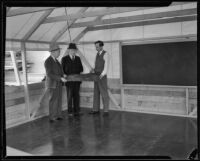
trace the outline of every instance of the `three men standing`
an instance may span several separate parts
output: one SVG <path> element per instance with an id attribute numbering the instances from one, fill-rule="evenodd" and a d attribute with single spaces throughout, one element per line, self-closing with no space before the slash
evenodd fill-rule
<path id="1" fill-rule="evenodd" d="M 77 81 L 68 82 L 66 79 L 67 75 L 75 74 L 79 74 L 83 71 L 83 67 L 80 58 L 76 56 L 76 52 L 80 52 L 74 43 L 70 43 L 68 49 L 69 54 L 63 57 L 60 64 L 57 59 L 60 54 L 60 47 L 56 44 L 51 44 L 50 49 L 51 55 L 47 58 L 45 62 L 46 76 L 46 87 L 50 95 L 49 100 L 49 118 L 51 122 L 62 119 L 61 113 L 62 109 L 62 82 L 64 82 L 66 87 L 67 95 L 68 112 L 69 116 L 80 116 L 80 94 L 79 94 L 81 82 Z M 109 99 L 107 81 L 107 74 L 109 66 L 110 57 L 108 53 L 103 49 L 104 43 L 101 41 L 96 41 L 95 44 L 96 49 L 98 52 L 96 56 L 94 69 L 90 72 L 97 74 L 99 76 L 99 80 L 94 83 L 94 91 L 93 106 L 93 110 L 88 113 L 91 114 L 100 114 L 100 93 L 103 101 L 103 106 L 104 116 L 107 116 L 109 113 Z"/>

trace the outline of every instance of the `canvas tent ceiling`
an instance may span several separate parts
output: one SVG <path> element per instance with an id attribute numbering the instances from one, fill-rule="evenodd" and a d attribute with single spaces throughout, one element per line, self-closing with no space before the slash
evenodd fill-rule
<path id="1" fill-rule="evenodd" d="M 26 45 L 30 48 L 34 48 L 47 49 L 49 44 L 55 41 L 61 44 L 67 44 L 70 42 L 70 38 L 76 42 L 83 43 L 92 41 L 94 37 L 98 37 L 105 41 L 111 41 L 117 39 L 125 40 L 129 38 L 125 35 L 132 35 L 136 39 L 141 37 L 137 36 L 137 32 L 141 30 L 141 26 L 152 25 L 158 24 L 159 25 L 171 23 L 182 22 L 182 25 L 186 25 L 191 21 L 190 25 L 196 23 L 197 17 L 197 2 L 173 2 L 170 6 L 166 7 L 65 7 L 33 7 L 29 10 L 25 7 L 12 7 L 7 11 L 6 28 L 6 48 L 11 48 L 15 49 L 20 48 L 20 42 L 23 41 L 30 43 Z"/>

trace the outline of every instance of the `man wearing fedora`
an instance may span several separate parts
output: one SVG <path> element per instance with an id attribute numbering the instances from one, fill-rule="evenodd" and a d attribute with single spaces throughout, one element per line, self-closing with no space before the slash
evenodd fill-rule
<path id="1" fill-rule="evenodd" d="M 83 73 L 83 68 L 81 60 L 77 55 L 76 57 L 76 52 L 78 52 L 78 50 L 75 43 L 70 43 L 68 47 L 68 52 L 69 54 L 63 57 L 61 61 L 61 62 L 63 69 L 65 75 L 78 74 L 80 74 L 82 71 Z M 67 93 L 67 97 L 68 111 L 69 116 L 77 116 L 81 115 L 80 110 L 80 96 L 79 92 L 80 90 L 80 86 L 81 82 L 79 81 L 69 81 L 65 83 Z"/>
<path id="2" fill-rule="evenodd" d="M 45 86 L 47 90 L 45 91 L 49 93 L 49 118 L 50 122 L 53 122 L 57 120 L 61 120 L 63 119 L 62 116 L 62 82 L 66 82 L 67 80 L 63 77 L 65 77 L 61 65 L 57 59 L 60 55 L 60 49 L 58 45 L 54 43 L 50 45 L 50 55 L 45 61 L 44 66 L 45 64 L 46 75 Z"/>

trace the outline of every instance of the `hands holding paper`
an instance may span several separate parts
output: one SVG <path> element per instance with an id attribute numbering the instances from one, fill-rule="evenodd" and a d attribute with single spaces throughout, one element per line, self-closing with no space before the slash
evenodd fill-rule
<path id="1" fill-rule="evenodd" d="M 67 83 L 67 78 L 66 80 L 67 76 L 65 73 L 62 78 L 61 76 L 61 81 L 65 83 L 66 81 Z"/>

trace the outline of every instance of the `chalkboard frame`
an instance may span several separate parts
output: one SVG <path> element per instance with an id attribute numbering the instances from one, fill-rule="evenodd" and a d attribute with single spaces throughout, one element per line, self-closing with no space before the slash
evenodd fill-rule
<path id="1" fill-rule="evenodd" d="M 134 43 L 134 40 L 129 42 L 130 41 L 121 42 L 119 45 L 120 67 L 120 81 L 121 87 L 144 87 L 142 86 L 151 87 L 156 87 L 161 88 L 159 87 L 172 88 L 190 88 L 197 88 L 197 84 L 196 86 L 192 86 L 174 85 L 164 85 L 146 84 L 127 84 L 123 83 L 123 79 L 122 58 L 122 47 L 126 45 L 134 45 L 151 44 L 166 43 L 170 43 L 175 42 L 173 43 L 180 42 L 197 41 L 197 37 L 175 37 L 171 39 L 170 40 L 170 36 L 169 39 L 150 39 L 144 40 L 146 39 L 136 40 Z"/>

